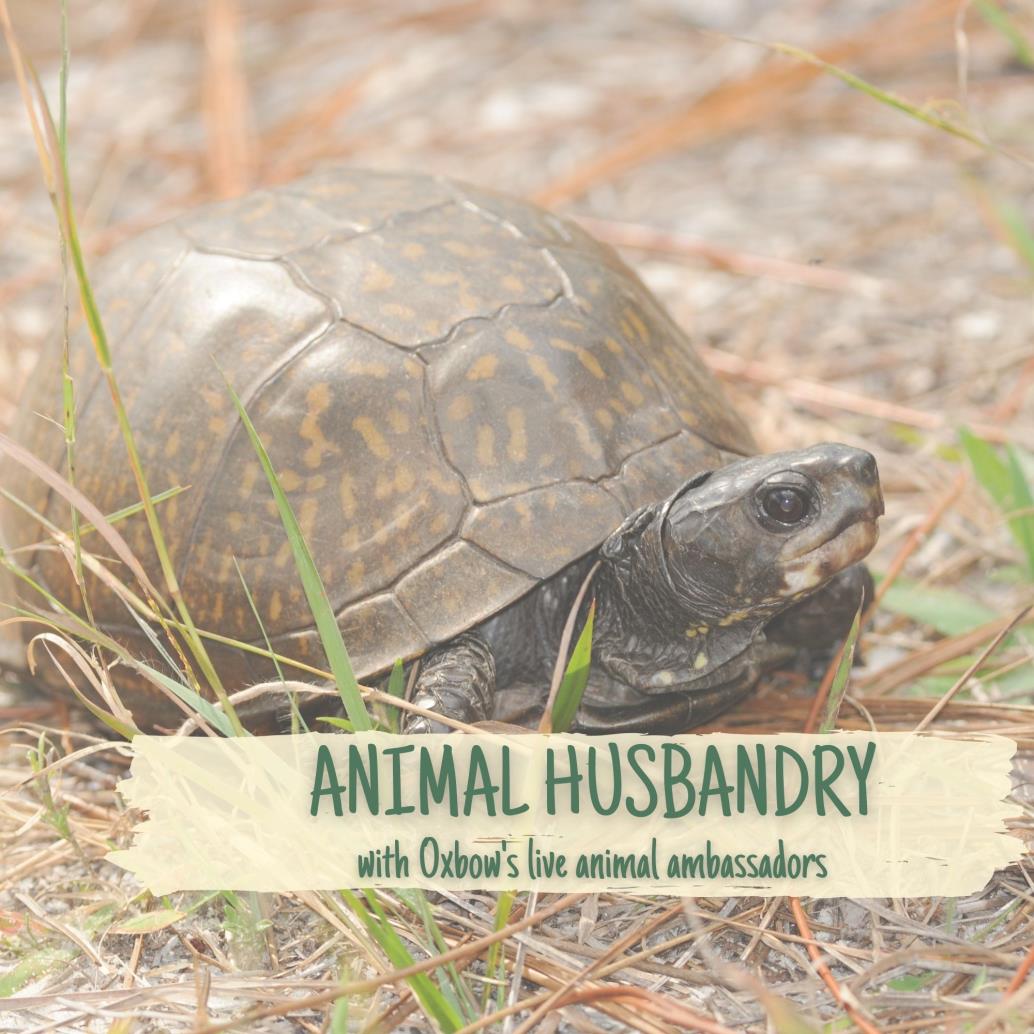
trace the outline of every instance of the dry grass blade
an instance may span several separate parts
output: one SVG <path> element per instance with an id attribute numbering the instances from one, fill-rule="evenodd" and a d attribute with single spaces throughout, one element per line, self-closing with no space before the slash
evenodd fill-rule
<path id="1" fill-rule="evenodd" d="M 922 731 L 938 717 L 956 694 L 962 690 L 975 673 L 1002 642 L 1034 609 L 1034 604 L 1030 604 L 1017 613 L 998 633 L 947 692 L 943 695 L 918 724 L 915 731 Z"/>
<path id="2" fill-rule="evenodd" d="M 117 421 L 166 585 L 184 626 L 189 647 L 215 694 L 225 702 L 225 691 L 196 629 L 181 591 L 158 518 L 114 371 L 108 340 L 85 265 L 72 198 L 65 155 L 43 90 L 33 70 L 29 68 L 34 93 L 29 88 L 25 62 L 10 20 L 6 0 L 0 0 L 0 19 L 38 149 L 42 169 L 51 195 L 55 200 L 55 209 L 62 238 L 67 242 L 78 284 L 80 297 L 97 360 L 111 395 Z M 238 734 L 242 731 L 234 714 L 227 715 Z M 155 606 L 159 619 L 164 622 L 164 617 Z"/>
<path id="3" fill-rule="evenodd" d="M 553 1009 L 557 1007 L 567 994 L 576 988 L 579 982 L 586 980 L 627 948 L 641 940 L 682 911 L 682 905 L 680 901 L 666 910 L 652 920 L 634 928 L 631 932 L 613 943 L 607 951 L 556 989 L 516 1030 L 516 1034 L 528 1034 Z"/>
<path id="4" fill-rule="evenodd" d="M 388 972 L 369 979 L 345 983 L 330 991 L 272 1006 L 256 1009 L 238 1018 L 198 1029 L 194 1034 L 217 1034 L 267 1018 L 288 1015 L 294 1012 L 330 1004 L 343 996 L 371 991 L 387 984 L 395 984 L 415 975 L 437 968 L 448 962 L 454 962 L 478 955 L 487 947 L 542 922 L 551 916 L 571 906 L 585 896 L 576 892 L 564 896 L 532 915 L 527 916 L 492 933 L 446 952 L 421 961 L 405 968 Z"/>
<path id="5" fill-rule="evenodd" d="M 871 700 L 881 697 L 948 662 L 964 656 L 999 634 L 1008 623 L 1008 618 L 997 619 L 970 631 L 942 639 L 907 655 L 898 662 L 857 680 Z"/>
<path id="6" fill-rule="evenodd" d="M 789 399 L 825 411 L 833 409 L 929 431 L 947 430 L 952 426 L 947 416 L 872 397 L 792 375 L 788 370 L 766 362 L 751 360 L 708 346 L 697 346 L 709 367 L 720 377 L 735 382 L 743 379 L 762 385 L 776 387 Z M 1007 442 L 1019 436 L 996 424 L 974 423 L 972 428 L 985 439 L 998 443 Z"/>
<path id="7" fill-rule="evenodd" d="M 130 571 L 147 593 L 157 601 L 161 602 L 161 596 L 126 542 L 99 508 L 63 477 L 5 434 L 0 431 L 0 453 L 5 453 L 13 460 L 43 481 L 85 516 Z"/>
<path id="8" fill-rule="evenodd" d="M 571 200 L 597 185 L 665 153 L 700 143 L 715 136 L 737 132 L 763 121 L 788 105 L 794 95 L 824 74 L 821 67 L 804 63 L 790 64 L 772 61 L 742 79 L 720 85 L 687 110 L 667 115 L 637 130 L 600 155 L 536 192 L 535 200 L 548 206 Z M 878 17 L 862 30 L 818 50 L 816 58 L 835 65 L 852 60 L 897 62 L 926 44 L 933 33 L 949 26 L 957 5 L 955 0 L 926 0 Z"/>
<path id="9" fill-rule="evenodd" d="M 887 285 L 878 279 L 851 271 L 789 260 L 720 246 L 703 239 L 646 226 L 576 215 L 575 220 L 596 236 L 617 248 L 702 260 L 713 268 L 743 276 L 765 278 L 825 290 L 856 293 L 868 297 L 876 297 L 883 293 Z"/>
<path id="10" fill-rule="evenodd" d="M 251 137 L 247 81 L 241 59 L 241 8 L 238 0 L 207 0 L 205 23 L 206 64 L 203 85 L 203 106 L 208 137 L 208 175 L 216 194 L 221 197 L 233 197 L 248 189 L 253 179 L 254 150 Z"/>
<path id="11" fill-rule="evenodd" d="M 862 621 L 863 626 L 867 625 L 888 591 L 901 574 L 908 560 L 936 527 L 961 495 L 970 479 L 967 471 L 963 470 L 958 473 L 948 490 L 940 497 L 920 525 L 916 527 L 903 544 L 889 565 L 875 592 L 873 600 L 863 615 Z"/>
<path id="12" fill-rule="evenodd" d="M 806 948 L 818 974 L 829 989 L 832 995 L 863 1034 L 881 1034 L 880 1030 L 869 1021 L 861 1012 L 858 1004 L 849 992 L 841 988 L 823 959 L 820 947 L 815 940 L 802 905 L 799 899 L 790 897 L 789 901 L 797 924 L 805 940 Z"/>

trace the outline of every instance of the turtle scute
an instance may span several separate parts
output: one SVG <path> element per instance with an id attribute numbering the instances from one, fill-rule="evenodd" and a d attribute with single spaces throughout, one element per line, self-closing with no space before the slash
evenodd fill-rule
<path id="1" fill-rule="evenodd" d="M 616 254 L 573 224 L 524 202 L 438 177 L 338 169 L 194 211 L 115 250 L 94 278 L 120 384 L 152 494 L 182 488 L 158 507 L 177 574 L 198 627 L 260 646 L 264 638 L 240 581 L 243 575 L 275 648 L 306 664 L 326 666 L 270 490 L 226 390 L 227 379 L 239 393 L 264 441 L 322 575 L 360 679 L 478 624 L 594 548 L 637 506 L 663 497 L 696 472 L 753 449 L 753 441 L 682 332 Z M 70 341 L 77 402 L 77 484 L 107 513 L 132 505 L 138 496 L 86 329 L 79 324 Z M 55 340 L 29 385 L 15 434 L 42 458 L 62 470 L 60 341 Z M 88 575 L 93 611 L 103 626 L 153 661 L 154 653 L 113 593 Z M 215 660 L 230 690 L 273 676 L 273 667 L 255 656 L 218 646 Z M 68 606 L 80 605 L 67 563 L 54 551 L 36 550 L 27 566 Z M 4 483 L 60 527 L 68 522 L 66 502 L 9 468 Z M 161 575 L 144 518 L 134 514 L 119 529 L 158 585 Z M 25 514 L 7 507 L 3 537 L 14 546 L 41 540 L 43 533 Z M 134 707 L 142 724 L 173 722 L 167 703 L 141 696 Z"/>

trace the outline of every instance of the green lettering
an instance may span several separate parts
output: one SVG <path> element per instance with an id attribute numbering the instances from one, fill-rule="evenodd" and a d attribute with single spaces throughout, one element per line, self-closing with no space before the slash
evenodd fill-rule
<path id="1" fill-rule="evenodd" d="M 640 765 L 636 757 L 638 753 L 643 752 L 652 763 L 657 757 L 652 746 L 647 743 L 635 743 L 627 750 L 627 759 L 630 767 L 640 779 L 647 790 L 647 796 L 648 802 L 645 808 L 640 809 L 636 806 L 634 798 L 630 795 L 626 798 L 626 808 L 631 815 L 638 817 L 646 817 L 653 813 L 658 803 L 658 797 L 653 781 Z"/>
<path id="2" fill-rule="evenodd" d="M 336 770 L 329 747 L 325 745 L 320 745 L 317 752 L 313 789 L 311 795 L 310 815 L 315 817 L 318 813 L 321 800 L 323 796 L 331 796 L 333 800 L 334 813 L 338 818 L 343 816 L 342 795 L 345 789 L 337 780 Z"/>
<path id="3" fill-rule="evenodd" d="M 688 778 L 692 763 L 692 756 L 681 744 L 666 742 L 662 745 L 664 765 L 665 818 L 676 818 L 684 816 L 692 810 L 695 799 L 695 789 Z M 684 788 L 684 804 L 677 809 L 674 800 L 674 787 L 677 783 Z M 677 753 L 682 761 L 678 772 L 672 771 L 672 756 Z"/>
<path id="4" fill-rule="evenodd" d="M 860 762 L 856 748 L 849 746 L 847 752 L 858 781 L 858 798 L 859 802 L 858 813 L 863 816 L 868 814 L 867 780 L 876 752 L 876 744 L 873 740 L 867 744 L 864 761 Z"/>
<path id="5" fill-rule="evenodd" d="M 806 798 L 808 791 L 808 769 L 802 757 L 795 751 L 778 743 L 775 748 L 776 758 L 776 791 L 777 807 L 775 813 L 776 817 L 790 814 L 797 810 Z M 797 795 L 791 804 L 786 804 L 786 775 L 784 763 L 785 758 L 791 758 L 797 766 L 799 771 L 799 786 Z"/>
<path id="6" fill-rule="evenodd" d="M 844 768 L 844 761 L 843 754 L 839 747 L 829 744 L 820 744 L 815 747 L 813 752 L 815 760 L 815 790 L 816 810 L 818 815 L 823 817 L 826 813 L 825 798 L 829 797 L 833 804 L 841 814 L 846 816 L 852 814 L 832 788 L 831 784 L 840 776 Z M 835 759 L 835 766 L 829 775 L 824 772 L 823 756 L 827 753 L 832 753 Z"/>
<path id="7" fill-rule="evenodd" d="M 415 812 L 415 805 L 402 805 L 402 790 L 403 780 L 401 760 L 401 755 L 415 750 L 415 745 L 409 744 L 401 746 L 386 748 L 383 753 L 392 757 L 392 806 L 383 814 L 388 815 L 397 815 Z"/>

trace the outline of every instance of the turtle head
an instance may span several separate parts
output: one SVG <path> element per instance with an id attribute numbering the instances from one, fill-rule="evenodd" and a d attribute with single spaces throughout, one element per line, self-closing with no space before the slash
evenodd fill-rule
<path id="1" fill-rule="evenodd" d="M 801 450 L 748 458 L 691 480 L 665 502 L 659 511 L 662 564 L 680 602 L 705 623 L 730 624 L 743 619 L 764 620 L 825 585 L 835 575 L 864 558 L 877 539 L 877 519 L 885 512 L 875 460 L 868 452 L 841 444 L 827 443 Z"/>

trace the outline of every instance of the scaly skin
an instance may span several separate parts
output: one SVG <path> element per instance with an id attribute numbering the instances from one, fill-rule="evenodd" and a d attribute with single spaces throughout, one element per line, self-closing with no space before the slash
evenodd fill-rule
<path id="1" fill-rule="evenodd" d="M 800 650 L 818 651 L 843 638 L 870 577 L 859 562 L 872 547 L 883 506 L 874 459 L 868 453 L 842 445 L 826 444 L 797 452 L 749 458 L 689 482 L 666 500 L 633 513 L 594 554 L 584 557 L 499 614 L 424 657 L 412 702 L 468 723 L 491 719 L 535 726 L 539 720 L 565 622 L 584 578 L 597 559 L 601 562 L 579 619 L 580 627 L 591 596 L 597 603 L 591 676 L 573 732 L 672 732 L 700 723 L 746 697 L 764 671 L 789 663 Z M 783 524 L 765 513 L 764 501 L 772 491 L 788 491 L 805 499 L 803 518 Z M 403 725 L 408 732 L 443 731 L 447 727 L 415 715 Z"/>

